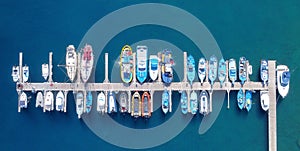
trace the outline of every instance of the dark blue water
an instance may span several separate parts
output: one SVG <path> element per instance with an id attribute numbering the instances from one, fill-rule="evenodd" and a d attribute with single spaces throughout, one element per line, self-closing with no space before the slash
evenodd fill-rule
<path id="1" fill-rule="evenodd" d="M 1 71 L 0 82 L 2 86 L 0 93 L 1 98 L 0 107 L 0 142 L 2 150 L 69 150 L 73 149 L 80 150 L 123 150 L 125 149 L 107 143 L 92 133 L 82 120 L 78 121 L 71 93 L 68 95 L 69 99 L 67 113 L 53 112 L 44 114 L 40 108 L 34 108 L 36 102 L 32 99 L 28 109 L 17 113 L 17 94 L 11 76 L 11 67 L 18 63 L 18 52 L 23 50 L 24 64 L 30 65 L 30 81 L 35 82 L 42 82 L 41 69 L 41 64 L 48 61 L 48 51 L 54 51 L 53 65 L 64 64 L 65 48 L 68 44 L 78 45 L 85 34 L 92 25 L 107 14 L 123 7 L 142 2 L 142 1 L 97 1 L 87 2 L 65 1 L 32 1 L 0 1 L 0 11 Z M 271 59 L 276 59 L 278 64 L 287 64 L 292 72 L 290 91 L 286 99 L 280 99 L 277 108 L 277 134 L 278 150 L 299 150 L 297 143 L 300 139 L 300 120 L 298 116 L 300 109 L 299 97 L 296 93 L 300 91 L 299 71 L 297 62 L 300 58 L 300 1 L 295 0 L 281 1 L 246 1 L 237 2 L 211 1 L 192 2 L 192 1 L 177 2 L 159 1 L 163 3 L 175 6 L 190 12 L 204 23 L 213 35 L 221 48 L 224 58 L 238 58 L 244 54 L 253 66 L 252 80 L 258 80 L 259 73 L 258 69 L 260 59 L 264 58 Z M 231 101 L 231 108 L 227 111 L 225 102 L 215 123 L 208 132 L 203 135 L 198 134 L 199 121 L 203 118 L 198 114 L 181 133 L 169 142 L 154 148 L 151 150 L 202 150 L 267 150 L 268 143 L 267 126 L 267 113 L 261 112 L 258 95 L 254 95 L 254 104 L 250 113 L 238 111 L 235 101 Z M 198 58 L 202 55 L 198 53 L 197 47 L 185 36 L 171 29 L 149 25 L 131 28 L 122 32 L 114 38 L 104 49 L 110 52 L 111 63 L 116 60 L 123 44 L 131 44 L 141 40 L 155 38 L 169 41 L 181 49 L 188 51 Z M 54 66 L 54 81 L 66 81 L 63 70 Z M 156 111 L 152 118 L 148 121 L 150 126 L 165 122 Z M 104 77 L 102 64 L 99 60 L 96 72 L 96 81 L 101 82 Z M 123 125 L 134 127 L 134 122 L 129 119 Z M 145 126 L 143 121 L 138 121 L 137 129 Z M 231 92 L 231 100 L 236 99 L 236 92 Z M 159 2 L 155 1 L 143 1 L 144 2 Z M 138 35 L 143 32 L 143 36 Z"/>

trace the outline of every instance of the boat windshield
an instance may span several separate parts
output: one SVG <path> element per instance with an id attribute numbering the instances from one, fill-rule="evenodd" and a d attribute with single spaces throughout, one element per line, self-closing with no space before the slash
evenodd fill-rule
<path id="1" fill-rule="evenodd" d="M 157 63 L 152 63 L 151 66 L 151 70 L 157 70 Z"/>
<path id="2" fill-rule="evenodd" d="M 194 70 L 192 65 L 191 64 L 188 68 L 189 73 L 190 72 L 194 72 L 192 71 Z"/>
<path id="3" fill-rule="evenodd" d="M 283 72 L 282 74 L 281 81 L 281 85 L 285 87 L 286 86 L 288 85 L 290 78 L 290 72 Z"/>

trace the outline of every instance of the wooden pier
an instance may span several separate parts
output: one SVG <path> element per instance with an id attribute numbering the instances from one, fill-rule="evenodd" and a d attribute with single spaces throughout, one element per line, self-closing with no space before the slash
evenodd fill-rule
<path id="1" fill-rule="evenodd" d="M 187 54 L 185 51 L 183 56 L 184 72 L 184 77 L 182 82 L 173 82 L 167 86 L 161 81 L 161 75 L 159 74 L 158 80 L 154 82 L 141 84 L 137 82 L 134 71 L 134 76 L 132 81 L 130 84 L 118 83 L 110 83 L 108 76 L 108 53 L 105 54 L 105 78 L 103 83 L 82 83 L 80 78 L 80 74 L 77 74 L 77 78 L 76 82 L 72 83 L 66 83 L 54 82 L 52 79 L 52 52 L 49 53 L 49 78 L 47 82 L 41 83 L 30 83 L 28 82 L 24 83 L 22 79 L 22 70 L 20 72 L 20 78 L 16 88 L 20 98 L 21 91 L 63 91 L 65 96 L 65 102 L 67 99 L 67 93 L 70 91 L 76 92 L 81 91 L 86 95 L 86 91 L 91 91 L 98 92 L 103 91 L 107 97 L 109 91 L 124 91 L 128 93 L 129 98 L 131 98 L 131 91 L 149 91 L 151 96 L 151 110 L 153 113 L 153 96 L 154 92 L 168 90 L 171 99 L 171 95 L 172 91 L 181 91 L 183 90 L 187 92 L 188 103 L 189 103 L 190 92 L 194 91 L 207 90 L 210 95 L 210 102 L 209 104 L 210 112 L 212 112 L 212 99 L 213 91 L 227 91 L 228 97 L 228 103 L 227 108 L 229 108 L 229 95 L 230 91 L 243 89 L 244 90 L 269 90 L 270 104 L 268 115 L 268 127 L 269 151 L 277 151 L 277 142 L 276 119 L 276 61 L 270 60 L 268 61 L 269 69 L 269 81 L 268 86 L 264 86 L 261 82 L 252 82 L 249 78 L 247 72 L 247 80 L 242 86 L 239 82 L 235 82 L 232 86 L 232 84 L 228 79 L 228 69 L 227 67 L 226 79 L 222 87 L 220 86 L 220 82 L 215 82 L 212 86 L 208 79 L 208 70 L 207 68 L 205 81 L 201 86 L 201 82 L 195 82 L 191 85 L 187 80 L 186 71 L 187 73 Z M 22 68 L 22 59 L 23 55 L 20 51 L 19 58 L 19 66 L 21 70 Z M 18 110 L 20 113 L 21 110 L 18 102 Z M 66 101 L 65 103 L 64 112 L 66 112 Z M 188 105 L 188 112 L 190 112 L 190 106 Z M 170 112 L 172 112 L 172 106 L 170 106 Z M 226 65 L 228 68 L 228 61 L 226 61 Z M 85 96 L 84 102 L 87 100 Z M 169 104 L 172 105 L 172 100 Z M 247 68 L 249 64 L 247 61 Z M 155 103 L 162 103 L 160 101 Z M 107 104 L 107 98 L 106 99 L 106 106 Z M 206 64 L 208 65 L 208 61 Z M 134 68 L 135 71 L 135 65 Z"/>

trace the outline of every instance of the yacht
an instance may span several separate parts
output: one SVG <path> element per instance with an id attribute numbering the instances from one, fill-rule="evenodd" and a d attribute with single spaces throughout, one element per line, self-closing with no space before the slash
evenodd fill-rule
<path id="1" fill-rule="evenodd" d="M 12 77 L 14 82 L 17 82 L 19 79 L 19 73 L 20 75 L 19 70 L 19 66 L 13 66 L 12 69 Z"/>
<path id="2" fill-rule="evenodd" d="M 66 49 L 66 64 L 67 74 L 71 82 L 73 82 L 75 78 L 77 70 L 77 56 L 74 45 L 69 45 Z"/>
<path id="3" fill-rule="evenodd" d="M 104 112 L 105 114 L 105 98 L 106 100 L 105 96 L 103 92 L 100 92 L 97 97 L 97 110 L 98 112 L 103 114 Z"/>
<path id="4" fill-rule="evenodd" d="M 158 57 L 155 55 L 150 55 L 149 62 L 149 74 L 152 81 L 155 81 L 158 77 L 158 72 L 159 64 Z"/>
<path id="5" fill-rule="evenodd" d="M 267 60 L 261 60 L 260 73 L 261 80 L 262 80 L 264 85 L 266 85 L 268 80 L 269 75 L 268 72 L 268 64 Z"/>
<path id="6" fill-rule="evenodd" d="M 248 90 L 246 92 L 246 97 L 245 95 L 246 102 L 245 107 L 248 112 L 251 110 L 252 104 L 252 92 Z"/>
<path id="7" fill-rule="evenodd" d="M 141 83 L 142 83 L 146 80 L 148 72 L 147 63 L 147 53 L 148 49 L 147 46 L 137 46 L 137 54 L 136 58 L 137 56 L 136 73 L 137 80 Z"/>
<path id="8" fill-rule="evenodd" d="M 181 100 L 180 98 L 181 106 L 181 110 L 183 114 L 187 114 L 188 110 L 187 96 L 186 91 L 182 91 L 181 94 Z"/>
<path id="9" fill-rule="evenodd" d="M 195 115 L 197 113 L 198 109 L 198 104 L 197 95 L 195 91 L 192 91 L 191 95 L 190 93 L 190 108 L 191 114 Z"/>
<path id="10" fill-rule="evenodd" d="M 54 99 L 53 92 L 49 91 L 47 91 L 46 94 L 44 102 L 44 107 L 45 111 L 52 111 L 54 108 Z"/>
<path id="11" fill-rule="evenodd" d="M 218 72 L 217 74 L 218 63 L 217 59 L 215 55 L 214 55 L 210 57 L 209 64 L 209 72 L 208 74 L 210 82 L 211 80 L 211 82 L 212 87 L 215 80 L 216 80 L 217 76 Z"/>
<path id="12" fill-rule="evenodd" d="M 141 116 L 141 98 L 139 93 L 137 92 L 135 92 L 132 97 L 132 101 L 131 106 L 132 104 L 131 116 L 135 117 L 133 118 L 139 118 L 137 117 Z"/>
<path id="13" fill-rule="evenodd" d="M 87 92 L 86 101 L 86 111 L 85 109 L 86 113 L 89 113 L 90 112 L 92 108 L 93 98 L 91 91 L 89 91 Z"/>
<path id="14" fill-rule="evenodd" d="M 162 70 L 162 79 L 164 83 L 169 84 L 172 82 L 173 78 L 173 71 L 172 66 L 174 65 L 174 61 L 172 57 L 172 52 L 170 50 L 166 50 L 166 49 L 162 52 L 161 56 L 162 64 L 161 72 Z"/>
<path id="15" fill-rule="evenodd" d="M 121 113 L 125 113 L 128 112 L 129 106 L 129 101 L 128 94 L 125 93 L 127 92 L 121 92 L 120 97 L 119 95 L 120 110 Z"/>
<path id="16" fill-rule="evenodd" d="M 23 69 L 23 82 L 27 82 L 29 78 L 29 67 L 26 65 L 22 67 Z"/>
<path id="17" fill-rule="evenodd" d="M 44 97 L 42 93 L 43 92 L 38 92 L 36 98 L 36 105 L 34 106 L 39 107 L 43 107 L 44 101 Z"/>
<path id="18" fill-rule="evenodd" d="M 237 100 L 238 106 L 241 110 L 245 107 L 245 101 L 246 103 L 245 99 L 245 95 L 242 89 L 241 88 L 238 92 L 237 96 Z"/>
<path id="19" fill-rule="evenodd" d="M 110 114 L 116 112 L 117 112 L 117 105 L 116 100 L 115 93 L 111 91 L 110 93 L 109 91 L 108 98 L 108 111 L 106 111 Z"/>
<path id="20" fill-rule="evenodd" d="M 168 114 L 167 113 L 169 110 L 169 94 L 167 90 L 164 90 L 163 94 L 162 95 L 162 110 L 164 114 Z"/>
<path id="21" fill-rule="evenodd" d="M 133 62 L 132 53 L 132 49 L 129 45 L 125 45 L 122 49 L 121 51 L 120 60 L 120 70 L 121 78 L 124 83 L 130 83 L 133 77 Z"/>
<path id="22" fill-rule="evenodd" d="M 199 107 L 200 108 L 199 112 L 205 116 L 206 115 L 209 113 L 208 110 L 208 94 L 206 90 L 202 90 L 200 94 L 200 98 Z"/>
<path id="23" fill-rule="evenodd" d="M 236 60 L 234 59 L 230 59 L 229 62 L 229 75 L 228 73 L 230 81 L 232 82 L 232 86 L 234 86 L 234 83 L 237 79 L 237 75 Z"/>
<path id="24" fill-rule="evenodd" d="M 64 109 L 65 100 L 64 95 L 62 91 L 59 91 L 56 96 L 56 111 L 63 111 Z"/>
<path id="25" fill-rule="evenodd" d="M 226 64 L 224 59 L 222 58 L 219 62 L 218 73 L 218 77 L 220 82 L 220 86 L 222 87 L 226 77 Z"/>
<path id="26" fill-rule="evenodd" d="M 198 76 L 200 80 L 200 81 L 202 85 L 204 81 L 206 76 L 206 60 L 204 58 L 200 58 L 199 60 L 198 67 Z"/>
<path id="27" fill-rule="evenodd" d="M 269 108 L 269 92 L 267 91 L 260 91 L 260 100 L 261 106 L 264 111 L 267 111 Z"/>
<path id="28" fill-rule="evenodd" d="M 195 61 L 193 56 L 191 55 L 189 55 L 187 59 L 187 77 L 190 82 L 191 86 L 192 84 L 193 80 L 194 82 L 196 72 L 195 69 Z"/>
<path id="29" fill-rule="evenodd" d="M 240 57 L 239 64 L 239 78 L 241 82 L 242 86 L 246 80 L 247 76 L 246 78 L 247 74 L 247 70 L 245 69 L 247 69 L 246 65 L 246 61 L 247 61 L 245 57 Z"/>
<path id="30" fill-rule="evenodd" d="M 22 108 L 27 108 L 28 101 L 27 96 L 25 92 L 22 92 L 19 99 L 19 107 Z"/>
<path id="31" fill-rule="evenodd" d="M 276 71 L 277 69 L 277 88 L 280 95 L 284 98 L 286 97 L 289 91 L 290 75 L 289 68 L 285 65 L 278 65 Z"/>
<path id="32" fill-rule="evenodd" d="M 82 57 L 81 60 L 81 66 L 80 68 L 81 78 L 84 83 L 86 83 L 89 79 L 93 69 L 94 57 L 93 53 L 93 49 L 91 45 L 87 44 L 86 44 L 83 49 L 82 52 L 83 53 L 81 57 Z"/>
<path id="33" fill-rule="evenodd" d="M 78 116 L 78 119 L 80 119 L 82 114 L 83 114 L 84 103 L 83 99 L 84 99 L 83 93 L 81 92 L 77 92 L 76 97 L 76 112 Z"/>
<path id="34" fill-rule="evenodd" d="M 144 92 L 142 96 L 142 116 L 146 118 L 150 118 L 151 116 L 151 100 L 150 96 L 148 92 Z"/>
<path id="35" fill-rule="evenodd" d="M 49 68 L 48 64 L 44 64 L 46 63 L 42 64 L 42 75 L 45 80 L 47 80 L 47 79 L 49 75 Z"/>

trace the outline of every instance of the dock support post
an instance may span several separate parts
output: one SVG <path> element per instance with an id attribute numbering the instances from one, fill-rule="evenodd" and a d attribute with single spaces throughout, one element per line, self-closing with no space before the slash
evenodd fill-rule
<path id="1" fill-rule="evenodd" d="M 187 95 L 187 103 L 188 105 L 187 106 L 189 114 L 191 112 L 190 105 L 190 90 L 188 90 L 186 91 Z"/>
<path id="2" fill-rule="evenodd" d="M 109 92 L 105 91 L 105 113 L 107 113 L 108 107 L 108 93 Z"/>
<path id="3" fill-rule="evenodd" d="M 150 98 L 151 102 L 151 113 L 153 113 L 153 101 L 154 103 L 153 99 L 154 93 L 156 91 L 152 90 L 150 92 L 151 100 Z"/>
<path id="4" fill-rule="evenodd" d="M 87 98 L 86 100 L 87 92 L 88 91 L 83 91 L 83 113 L 86 113 L 86 102 Z"/>
<path id="5" fill-rule="evenodd" d="M 65 90 L 64 93 L 65 102 L 64 103 L 64 112 L 68 111 L 67 110 L 67 99 L 68 91 Z"/>
<path id="6" fill-rule="evenodd" d="M 211 90 L 209 91 L 210 99 L 210 112 L 212 112 L 212 99 L 213 95 L 212 97 L 213 90 Z"/>
<path id="7" fill-rule="evenodd" d="M 206 69 L 205 67 L 206 72 L 204 73 L 206 74 L 205 78 L 205 82 L 209 82 L 208 71 L 209 73 L 209 68 L 208 64 L 209 66 L 207 59 L 205 62 Z"/>
<path id="8" fill-rule="evenodd" d="M 128 99 L 128 111 L 126 112 L 131 113 L 131 91 L 127 91 Z"/>
<path id="9" fill-rule="evenodd" d="M 134 53 L 132 54 L 133 60 L 133 75 L 132 80 L 133 84 L 136 84 L 136 53 Z"/>
<path id="10" fill-rule="evenodd" d="M 22 52 L 20 52 L 19 55 L 19 83 L 23 83 L 23 75 L 22 77 L 23 73 L 22 66 L 23 56 Z M 17 83 L 18 100 L 18 112 L 21 112 L 20 103 L 20 97 L 21 93 L 19 93 L 20 87 L 19 88 Z"/>
<path id="11" fill-rule="evenodd" d="M 227 109 L 231 108 L 230 107 L 230 88 L 231 84 L 229 80 L 229 74 L 228 65 L 229 67 L 228 63 L 230 62 L 226 61 L 225 60 L 226 68 L 226 78 L 225 87 L 227 87 Z"/>
<path id="12" fill-rule="evenodd" d="M 49 52 L 49 76 L 48 81 L 49 83 L 53 82 L 52 75 L 53 75 L 52 70 L 53 65 L 52 64 L 52 57 L 53 53 L 51 52 Z"/>
<path id="13" fill-rule="evenodd" d="M 170 99 L 169 106 L 169 112 L 172 112 L 172 90 L 169 90 L 169 101 Z"/>
<path id="14" fill-rule="evenodd" d="M 161 65 L 162 61 L 160 57 L 158 57 L 158 77 L 157 82 L 160 82 L 158 83 L 162 82 L 161 73 Z"/>
<path id="15" fill-rule="evenodd" d="M 23 70 L 22 66 L 23 58 L 23 54 L 21 51 L 19 54 L 19 82 L 22 83 L 23 83 Z"/>
<path id="16" fill-rule="evenodd" d="M 104 83 L 109 83 L 108 74 L 108 53 L 105 53 L 105 78 Z"/>
<path id="17" fill-rule="evenodd" d="M 183 74 L 184 72 L 183 78 L 183 82 L 187 82 L 187 52 L 183 52 L 183 65 L 184 67 L 183 71 L 184 69 Z"/>

